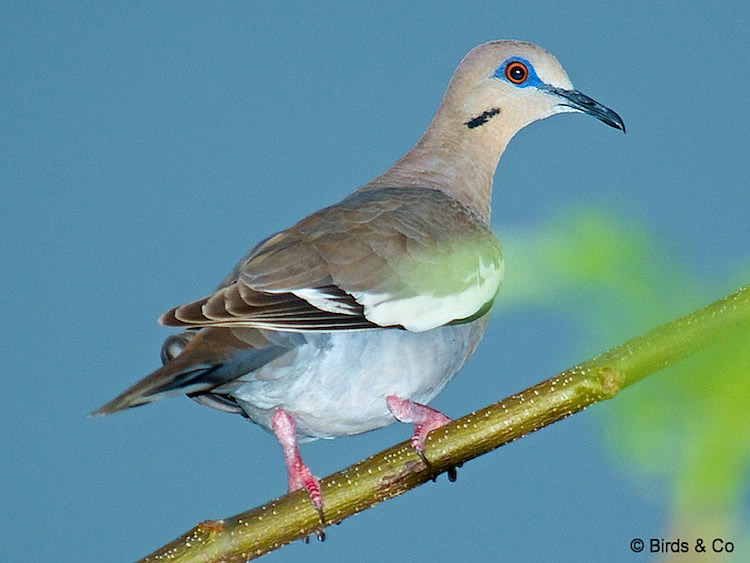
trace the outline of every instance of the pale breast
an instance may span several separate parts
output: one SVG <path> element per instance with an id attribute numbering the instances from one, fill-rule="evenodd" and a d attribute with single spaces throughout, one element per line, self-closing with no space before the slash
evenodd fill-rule
<path id="1" fill-rule="evenodd" d="M 367 331 L 303 334 L 305 341 L 283 356 L 242 378 L 246 382 L 231 392 L 253 421 L 269 429 L 271 416 L 275 408 L 283 408 L 296 419 L 299 437 L 303 440 L 351 435 L 383 427 L 396 421 L 387 409 L 385 398 L 390 393 L 425 404 L 434 398 L 472 355 L 486 328 L 489 314 L 469 323 L 446 326 L 420 333 L 396 329 L 382 329 Z"/>

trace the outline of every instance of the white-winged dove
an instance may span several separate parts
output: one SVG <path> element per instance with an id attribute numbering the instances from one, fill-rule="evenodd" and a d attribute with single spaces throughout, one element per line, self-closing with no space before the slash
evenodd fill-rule
<path id="1" fill-rule="evenodd" d="M 170 310 L 161 317 L 162 324 L 189 329 L 163 343 L 161 367 L 93 414 L 107 414 L 183 393 L 202 404 L 243 415 L 273 432 L 281 443 L 289 477 L 289 490 L 305 488 L 323 519 L 320 485 L 301 458 L 297 442 L 357 434 L 382 427 L 398 420 L 416 425 L 411 444 L 422 456 L 426 434 L 451 419 L 427 405 L 472 355 L 486 328 L 489 311 L 503 277 L 501 246 L 490 228 L 491 187 L 497 163 L 508 142 L 524 126 L 557 113 L 584 112 L 624 132 L 624 123 L 616 113 L 574 89 L 563 68 L 550 53 L 532 44 L 515 41 L 491 41 L 471 50 L 456 69 L 437 113 L 419 142 L 396 164 L 335 205 L 322 209 L 255 246 L 210 296 Z"/>

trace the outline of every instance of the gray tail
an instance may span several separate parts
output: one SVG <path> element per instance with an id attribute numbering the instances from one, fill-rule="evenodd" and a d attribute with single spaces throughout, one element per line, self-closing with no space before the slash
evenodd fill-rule
<path id="1" fill-rule="evenodd" d="M 153 402 L 167 397 L 185 394 L 201 394 L 224 382 L 214 377 L 224 364 L 208 362 L 196 362 L 195 354 L 181 355 L 183 350 L 196 333 L 187 332 L 169 337 L 162 346 L 162 361 L 164 365 L 91 414 L 91 416 L 101 416 Z"/>
<path id="2" fill-rule="evenodd" d="M 163 398 L 185 394 L 202 404 L 228 412 L 241 412 L 240 408 L 229 395 L 211 393 L 216 389 L 244 375 L 254 371 L 288 351 L 291 347 L 273 343 L 257 329 L 247 329 L 243 332 L 220 328 L 205 328 L 197 331 L 191 330 L 168 338 L 162 348 L 162 361 L 164 365 L 91 414 L 95 416 L 105 415 L 159 400 Z"/>

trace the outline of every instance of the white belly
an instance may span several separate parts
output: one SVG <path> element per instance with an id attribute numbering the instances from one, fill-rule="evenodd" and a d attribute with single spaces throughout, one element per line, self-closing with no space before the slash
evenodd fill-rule
<path id="1" fill-rule="evenodd" d="M 425 404 L 436 396 L 473 353 L 486 328 L 488 314 L 478 320 L 466 324 L 447 326 L 420 333 L 414 333 L 398 329 L 328 333 L 306 333 L 302 344 L 256 371 L 243 377 L 246 382 L 231 393 L 253 421 L 269 429 L 271 416 L 276 408 L 282 408 L 295 418 L 300 439 L 305 440 L 357 434 L 382 427 L 396 421 L 387 408 L 385 396 L 393 394 Z"/>

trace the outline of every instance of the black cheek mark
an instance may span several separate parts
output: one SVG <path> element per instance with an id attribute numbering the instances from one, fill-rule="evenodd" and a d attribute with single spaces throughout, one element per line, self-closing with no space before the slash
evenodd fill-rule
<path id="1" fill-rule="evenodd" d="M 493 108 L 489 110 L 484 112 L 480 115 L 464 123 L 469 129 L 475 128 L 485 124 L 493 117 L 500 113 L 500 108 Z"/>

